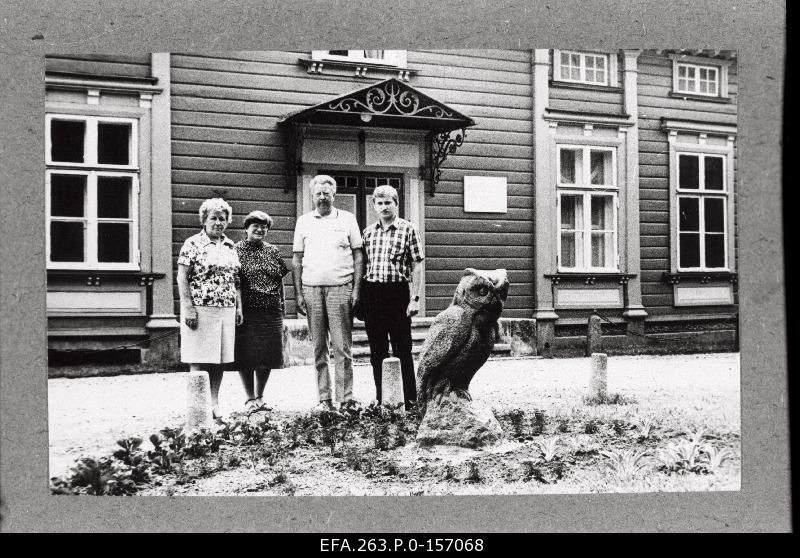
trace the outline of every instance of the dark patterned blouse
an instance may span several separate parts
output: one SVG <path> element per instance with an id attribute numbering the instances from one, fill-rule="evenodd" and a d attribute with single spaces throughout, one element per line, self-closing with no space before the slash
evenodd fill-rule
<path id="1" fill-rule="evenodd" d="M 282 315 L 285 308 L 283 286 L 282 279 L 289 271 L 277 247 L 267 243 L 243 240 L 234 245 L 240 261 L 240 276 L 243 310 L 245 314 L 249 311 L 279 310 Z"/>

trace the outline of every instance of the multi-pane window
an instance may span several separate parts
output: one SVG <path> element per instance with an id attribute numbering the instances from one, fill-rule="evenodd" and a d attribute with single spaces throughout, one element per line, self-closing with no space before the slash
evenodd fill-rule
<path id="1" fill-rule="evenodd" d="M 617 233 L 617 191 L 614 149 L 586 146 L 558 146 L 558 216 L 559 220 L 558 269 L 571 271 L 614 270 L 618 268 L 616 243 Z"/>
<path id="2" fill-rule="evenodd" d="M 400 50 L 379 50 L 375 49 L 371 50 L 350 49 L 348 50 L 336 50 L 312 51 L 312 59 L 317 60 L 342 61 L 345 62 L 361 62 L 388 65 L 402 67 L 406 65 L 406 51 Z"/>
<path id="3" fill-rule="evenodd" d="M 584 83 L 598 85 L 609 85 L 609 55 L 601 54 L 587 53 L 562 50 L 558 52 L 558 58 L 555 62 L 558 66 L 558 79 L 562 81 Z"/>
<path id="4" fill-rule="evenodd" d="M 677 201 L 678 223 L 677 249 L 679 270 L 706 270 L 727 268 L 727 216 L 728 194 L 726 184 L 724 156 L 699 153 L 678 153 Z"/>
<path id="5" fill-rule="evenodd" d="M 676 92 L 701 95 L 718 96 L 720 88 L 720 74 L 719 67 L 677 63 L 677 73 Z"/>
<path id="6" fill-rule="evenodd" d="M 384 60 L 384 50 L 328 50 L 328 54 L 332 56 L 340 56 L 355 60 Z"/>
<path id="7" fill-rule="evenodd" d="M 137 155 L 137 119 L 90 116 L 59 115 L 47 115 L 46 142 L 47 242 L 48 268 L 96 269 L 138 269 L 137 218 L 139 175 Z"/>

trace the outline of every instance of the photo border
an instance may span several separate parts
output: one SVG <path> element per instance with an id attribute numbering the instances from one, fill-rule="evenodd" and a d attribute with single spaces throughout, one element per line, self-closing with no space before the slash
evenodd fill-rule
<path id="1" fill-rule="evenodd" d="M 0 246 L 0 514 L 2 531 L 214 531 L 357 532 L 726 531 L 787 531 L 791 528 L 786 336 L 781 190 L 781 146 L 785 48 L 785 3 L 778 1 L 709 1 L 696 5 L 650 1 L 559 2 L 465 1 L 444 0 L 435 5 L 423 0 L 277 3 L 249 0 L 205 1 L 177 0 L 166 6 L 161 0 L 108 1 L 98 10 L 95 2 L 13 1 L 0 7 L 0 62 L 3 70 L 0 131 L 0 183 L 2 187 L 2 242 Z M 624 48 L 669 48 L 713 45 L 739 51 L 738 217 L 742 423 L 742 488 L 740 492 L 416 497 L 156 497 L 110 498 L 50 496 L 48 484 L 46 293 L 44 214 L 44 53 L 106 53 L 250 50 L 309 50 L 324 45 L 340 45 L 349 40 L 368 46 L 450 49 L 577 47 Z"/>

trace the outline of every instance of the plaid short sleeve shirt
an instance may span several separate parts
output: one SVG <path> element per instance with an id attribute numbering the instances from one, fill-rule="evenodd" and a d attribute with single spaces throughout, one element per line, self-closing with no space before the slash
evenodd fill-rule
<path id="1" fill-rule="evenodd" d="M 380 220 L 364 229 L 363 238 L 366 256 L 366 273 L 364 278 L 368 281 L 386 283 L 411 282 L 412 262 L 421 262 L 424 258 L 418 233 L 412 223 L 397 216 L 392 224 L 384 229 Z"/>

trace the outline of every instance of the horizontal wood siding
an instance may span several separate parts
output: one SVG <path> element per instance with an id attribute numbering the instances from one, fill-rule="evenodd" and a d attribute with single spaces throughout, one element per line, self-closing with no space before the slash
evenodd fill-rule
<path id="1" fill-rule="evenodd" d="M 245 236 L 241 228 L 243 216 L 255 209 L 265 210 L 274 218 L 274 224 L 267 239 L 278 246 L 285 260 L 290 261 L 292 239 L 296 218 L 295 191 L 284 192 L 286 181 L 283 137 L 277 128 L 277 121 L 284 114 L 320 102 L 329 96 L 343 92 L 320 80 L 309 79 L 296 62 L 304 53 L 280 52 L 239 52 L 220 55 L 171 54 L 172 105 L 173 257 L 176 258 L 185 239 L 200 230 L 198 210 L 203 200 L 221 195 L 233 207 L 234 219 L 226 233 L 237 242 Z M 284 280 L 290 304 L 289 312 L 294 312 L 294 295 L 290 276 Z M 177 309 L 178 294 L 176 286 L 173 292 Z M 325 86 L 320 88 L 315 89 L 313 84 Z"/>
<path id="2" fill-rule="evenodd" d="M 533 227 L 530 52 L 521 51 L 461 51 L 408 52 L 408 66 L 420 72 L 409 83 L 420 91 L 474 118 L 478 124 L 467 132 L 467 142 L 443 166 L 442 179 L 433 198 L 426 194 L 427 302 L 430 315 L 447 307 L 464 268 L 470 266 L 465 254 L 481 253 L 485 258 L 479 267 L 508 268 L 512 283 L 508 316 L 530 316 L 534 304 L 531 296 Z M 204 199 L 222 194 L 234 208 L 233 235 L 237 240 L 242 216 L 254 209 L 265 209 L 276 219 L 268 237 L 289 260 L 296 217 L 295 192 L 285 193 L 283 138 L 276 127 L 279 119 L 287 114 L 364 87 L 369 82 L 340 75 L 309 75 L 297 62 L 309 52 L 240 52 L 221 55 L 172 54 L 173 257 L 185 239 L 199 230 L 197 210 Z M 507 176 L 509 184 L 508 213 L 498 220 L 495 215 L 465 214 L 463 210 L 463 175 Z M 289 278 L 285 279 L 289 314 L 294 312 L 294 292 Z"/>
<path id="3" fill-rule="evenodd" d="M 623 83 L 622 62 L 618 54 L 612 55 L 617 57 L 617 87 L 611 88 L 600 86 L 587 86 L 553 81 L 554 71 L 553 51 L 551 49 L 549 57 L 551 64 L 549 71 L 550 83 L 549 96 L 549 109 L 620 115 L 624 114 Z"/>
<path id="4" fill-rule="evenodd" d="M 670 229 L 669 150 L 667 135 L 661 128 L 661 118 L 685 119 L 722 124 L 737 124 L 736 92 L 738 83 L 735 63 L 729 66 L 729 91 L 731 98 L 730 103 L 721 103 L 684 99 L 669 96 L 672 89 L 672 59 L 644 52 L 640 57 L 638 64 L 639 155 L 640 193 L 641 271 L 643 304 L 650 315 L 715 312 L 715 308 L 677 308 L 673 306 L 673 287 L 662 280 L 662 273 L 670 271 L 670 253 L 671 233 Z M 724 308 L 724 312 L 730 312 L 730 308 Z"/>
<path id="5" fill-rule="evenodd" d="M 426 295 L 428 315 L 434 315 L 449 305 L 456 287 L 466 266 L 486 269 L 507 268 L 511 287 L 504 315 L 511 317 L 530 317 L 534 304 L 532 285 L 534 281 L 533 256 L 533 178 L 531 54 L 524 51 L 425 51 L 408 53 L 408 66 L 421 71 L 411 82 L 413 86 L 473 118 L 477 124 L 468 130 L 465 144 L 445 161 L 435 196 L 426 195 L 425 221 L 426 233 Z M 463 209 L 463 180 L 465 175 L 486 176 L 506 176 L 508 185 L 508 211 L 504 214 L 465 213 Z"/>
<path id="6" fill-rule="evenodd" d="M 47 55 L 45 59 L 46 71 L 57 72 L 65 72 L 90 75 L 100 75 L 142 78 L 151 76 L 150 54 L 138 55 L 101 55 L 89 54 L 67 55 L 58 54 L 56 55 Z"/>

